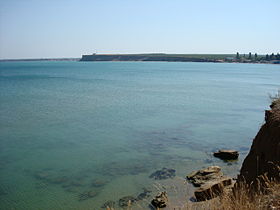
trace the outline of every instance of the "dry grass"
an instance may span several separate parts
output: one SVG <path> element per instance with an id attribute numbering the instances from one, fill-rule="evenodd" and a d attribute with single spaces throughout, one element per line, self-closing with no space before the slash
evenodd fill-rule
<path id="1" fill-rule="evenodd" d="M 243 184 L 233 193 L 228 194 L 221 197 L 215 204 L 214 202 L 211 209 L 218 210 L 254 210 L 275 209 L 280 209 L 280 183 L 273 181 L 269 181 L 266 177 L 265 184 L 266 185 L 265 190 L 252 191 L 250 186 Z"/>

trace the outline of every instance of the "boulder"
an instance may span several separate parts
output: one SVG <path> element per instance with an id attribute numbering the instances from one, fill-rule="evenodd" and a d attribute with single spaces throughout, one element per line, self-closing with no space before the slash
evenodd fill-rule
<path id="1" fill-rule="evenodd" d="M 220 179 L 223 175 L 219 166 L 210 166 L 210 167 L 196 171 L 193 172 L 186 177 L 188 181 L 192 183 L 195 187 L 199 187 L 207 182 L 216 180 Z"/>
<path id="2" fill-rule="evenodd" d="M 239 154 L 238 151 L 234 150 L 218 150 L 220 151 L 216 152 L 212 155 L 215 155 L 213 156 L 219 158 L 223 160 L 234 160 L 238 159 Z"/>
<path id="3" fill-rule="evenodd" d="M 209 182 L 202 186 L 194 192 L 195 196 L 197 201 L 202 201 L 209 200 L 222 194 L 226 186 L 232 185 L 232 179 L 229 177 L 224 177 L 216 181 L 213 181 Z"/>
<path id="4" fill-rule="evenodd" d="M 148 177 L 153 178 L 156 180 L 159 180 L 171 178 L 175 177 L 175 174 L 176 170 L 174 169 L 163 168 L 160 170 L 158 170 L 153 173 Z"/>
<path id="5" fill-rule="evenodd" d="M 157 195 L 155 197 L 151 202 L 151 203 L 156 209 L 161 208 L 163 208 L 167 206 L 168 199 L 167 194 L 165 191 L 163 192 L 161 192 Z"/>

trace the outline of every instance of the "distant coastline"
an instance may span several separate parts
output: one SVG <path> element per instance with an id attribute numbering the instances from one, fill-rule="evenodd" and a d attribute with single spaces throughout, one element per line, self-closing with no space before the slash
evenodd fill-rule
<path id="1" fill-rule="evenodd" d="M 279 54 L 273 57 L 267 59 L 267 55 L 258 55 L 252 56 L 251 53 L 242 57 L 237 52 L 237 55 L 233 54 L 166 54 L 162 53 L 156 54 L 95 54 L 90 55 L 82 55 L 81 61 L 146 61 L 144 62 L 151 61 L 176 62 L 203 62 L 226 63 L 251 63 L 274 64 L 280 64 L 280 60 Z"/>
<path id="2" fill-rule="evenodd" d="M 235 54 L 166 54 L 162 53 L 140 54 L 94 54 L 88 55 L 82 55 L 82 58 L 42 58 L 20 59 L 0 59 L 0 62 L 7 62 L 30 61 L 82 61 L 86 62 L 107 61 L 113 61 L 117 62 L 118 61 L 152 62 L 201 62 L 224 63 L 242 63 L 265 64 L 280 64 L 280 57 L 279 52 L 277 55 L 271 54 L 273 55 L 258 55 L 258 57 L 256 53 L 253 57 L 251 54 L 247 54 L 239 55 L 239 53 Z"/>

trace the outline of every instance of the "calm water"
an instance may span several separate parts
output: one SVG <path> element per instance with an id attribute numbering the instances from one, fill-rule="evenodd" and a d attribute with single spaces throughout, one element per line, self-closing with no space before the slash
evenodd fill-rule
<path id="1" fill-rule="evenodd" d="M 183 196 L 187 201 L 190 186 L 182 183 L 185 175 L 195 169 L 215 164 L 222 166 L 226 174 L 233 175 L 237 173 L 256 133 L 263 122 L 264 111 L 269 105 L 269 94 L 275 93 L 280 87 L 280 65 L 246 64 L 184 63 L 146 62 L 92 62 L 88 63 L 76 62 L 1 62 L 0 68 L 0 209 L 98 209 L 107 200 L 117 201 L 121 197 L 129 195 L 136 196 L 143 191 L 143 187 L 153 190 L 152 195 L 157 191 L 157 187 L 174 186 L 174 197 Z M 211 152 L 221 148 L 238 149 L 241 153 L 240 161 L 230 164 L 212 158 Z M 163 167 L 176 169 L 176 178 L 159 182 L 149 178 L 149 174 Z M 141 206 L 145 209 L 150 198 L 134 206 L 137 210 Z M 87 192 L 91 192 L 92 198 L 82 200 Z"/>

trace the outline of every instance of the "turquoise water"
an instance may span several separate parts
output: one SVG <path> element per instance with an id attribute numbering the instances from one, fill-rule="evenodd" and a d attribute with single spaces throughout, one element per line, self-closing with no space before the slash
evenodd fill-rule
<path id="1" fill-rule="evenodd" d="M 263 122 L 264 112 L 270 103 L 268 95 L 276 93 L 280 86 L 280 65 L 207 63 L 128 62 L 64 62 L 0 62 L 0 209 L 98 209 L 107 200 L 117 201 L 121 197 L 129 195 L 136 196 L 143 191 L 144 187 L 152 190 L 152 196 L 161 187 L 176 186 L 174 197 L 183 197 L 188 200 L 190 186 L 182 182 L 185 175 L 195 169 L 215 164 L 222 166 L 225 174 L 236 175 L 256 133 Z M 238 149 L 241 153 L 239 161 L 229 164 L 213 158 L 210 153 L 221 148 Z M 163 167 L 176 169 L 176 178 L 159 182 L 149 178 L 149 174 Z M 134 208 L 146 208 L 150 198 L 135 205 Z M 81 194 L 91 191 L 95 195 L 83 201 Z"/>

